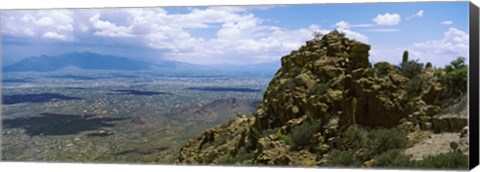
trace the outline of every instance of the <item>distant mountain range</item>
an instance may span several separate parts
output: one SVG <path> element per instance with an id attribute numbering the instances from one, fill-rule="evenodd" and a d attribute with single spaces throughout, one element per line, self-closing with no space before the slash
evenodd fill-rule
<path id="1" fill-rule="evenodd" d="M 20 61 L 11 65 L 4 67 L 3 72 L 22 72 L 26 71 L 43 72 L 60 70 L 65 69 L 82 69 L 105 70 L 148 70 L 158 68 L 175 68 L 178 62 L 168 61 L 164 61 L 160 63 L 156 64 L 141 61 L 133 60 L 128 58 L 109 55 L 105 55 L 88 52 L 84 52 L 80 53 L 70 53 L 54 56 L 48 56 L 44 55 L 40 56 L 27 58 Z"/>
<path id="2" fill-rule="evenodd" d="M 185 72 L 225 71 L 234 72 L 261 72 L 274 73 L 279 68 L 280 64 L 279 62 L 274 62 L 257 64 L 245 65 L 222 64 L 220 65 L 201 65 L 165 60 L 157 61 L 154 63 L 136 60 L 130 58 L 86 52 L 76 52 L 53 56 L 40 55 L 42 56 L 30 57 L 15 63 L 4 67 L 2 72 L 44 72 L 66 70 L 156 70 L 160 71 L 163 70 Z"/>

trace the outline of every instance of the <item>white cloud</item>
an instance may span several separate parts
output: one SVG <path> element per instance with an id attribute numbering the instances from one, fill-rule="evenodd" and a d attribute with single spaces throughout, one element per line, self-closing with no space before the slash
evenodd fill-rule
<path id="1" fill-rule="evenodd" d="M 350 28 L 359 27 L 370 27 L 374 25 L 364 24 L 356 25 L 352 25 L 347 22 L 342 20 L 342 21 L 337 22 L 334 26 L 338 31 L 345 33 L 346 37 L 359 41 L 363 42 L 368 43 L 368 37 L 362 34 L 351 30 Z"/>
<path id="2" fill-rule="evenodd" d="M 275 60 L 304 44 L 306 40 L 313 39 L 312 34 L 315 30 L 324 33 L 329 32 L 315 25 L 304 28 L 293 30 L 263 24 L 263 20 L 246 11 L 239 9 L 227 9 L 214 7 L 216 8 L 198 9 L 191 9 L 190 13 L 180 14 L 169 14 L 164 11 L 154 11 L 146 9 L 138 10 L 127 10 L 129 20 L 125 26 L 130 29 L 129 33 L 142 40 L 151 48 L 168 50 L 164 57 L 169 59 L 195 63 L 211 64 L 212 63 L 257 63 L 271 61 Z M 200 31 L 207 29 L 213 30 L 215 34 L 210 37 L 204 37 L 190 34 L 192 30 Z M 365 36 L 351 31 L 346 31 L 347 36 L 357 36 L 359 39 L 366 40 Z"/>
<path id="3" fill-rule="evenodd" d="M 349 25 L 352 27 L 363 27 L 361 28 L 368 27 L 372 27 L 375 25 L 371 24 L 357 24 L 355 25 Z"/>
<path id="4" fill-rule="evenodd" d="M 447 20 L 446 21 L 442 21 L 441 24 L 444 25 L 449 25 L 453 24 L 453 21 Z"/>
<path id="5" fill-rule="evenodd" d="M 367 36 L 364 35 L 360 33 L 352 31 L 347 29 L 343 29 L 339 28 L 338 31 L 345 33 L 346 37 L 362 42 L 367 43 L 369 42 Z"/>
<path id="6" fill-rule="evenodd" d="M 47 32 L 41 37 L 47 38 L 59 40 L 65 41 L 68 39 L 63 35 L 59 34 L 55 32 Z"/>
<path id="7" fill-rule="evenodd" d="M 408 20 L 409 20 L 416 17 L 423 17 L 424 13 L 424 10 L 421 10 L 416 13 L 406 18 Z"/>
<path id="8" fill-rule="evenodd" d="M 351 26 L 350 25 L 349 23 L 342 20 L 342 21 L 336 23 L 335 26 L 336 27 L 342 29 L 347 29 Z"/>
<path id="9" fill-rule="evenodd" d="M 354 28 L 359 28 L 372 27 L 375 25 L 369 24 L 357 24 L 353 25 L 347 22 L 342 20 L 342 21 L 337 22 L 336 24 L 331 27 L 334 27 L 343 29 Z"/>
<path id="10" fill-rule="evenodd" d="M 375 32 L 397 32 L 402 30 L 399 29 L 370 29 L 366 31 Z"/>
<path id="11" fill-rule="evenodd" d="M 422 63 L 431 62 L 435 66 L 439 67 L 443 67 L 448 64 L 459 56 L 462 56 L 468 59 L 469 57 L 469 35 L 465 32 L 455 28 L 449 28 L 448 31 L 444 32 L 442 39 L 437 40 L 433 40 L 415 43 L 408 46 L 397 47 L 385 46 L 378 45 L 372 46 L 372 49 L 370 53 L 372 57 L 371 59 L 376 62 L 383 61 L 388 61 L 394 64 L 400 63 L 403 50 L 408 50 L 410 55 L 410 59 L 414 60 L 417 59 Z"/>
<path id="12" fill-rule="evenodd" d="M 159 8 L 151 9 L 147 8 L 127 9 L 102 9 L 66 11 L 55 12 L 49 11 L 35 13 L 35 11 L 25 11 L 14 13 L 2 14 L 2 33 L 14 36 L 38 38 L 61 41 L 83 40 L 86 35 L 90 40 L 100 37 L 109 42 L 124 41 L 139 43 L 149 48 L 159 50 L 163 53 L 155 57 L 201 64 L 226 63 L 259 63 L 277 60 L 282 56 L 287 54 L 296 49 L 308 40 L 313 38 L 312 33 L 316 31 L 325 34 L 332 29 L 324 29 L 315 24 L 296 29 L 289 29 L 270 25 L 266 22 L 244 8 L 227 8 L 213 7 L 202 9 L 191 9 L 184 13 L 169 14 L 166 10 Z M 368 38 L 362 34 L 349 29 L 355 27 L 369 27 L 374 26 L 369 24 L 351 25 L 343 21 L 348 26 L 337 29 L 345 33 L 347 37 L 368 43 Z M 270 8 L 262 6 L 257 8 Z"/>
<path id="13" fill-rule="evenodd" d="M 422 17 L 424 13 L 424 12 L 425 11 L 421 10 L 415 14 L 417 15 L 415 16 Z"/>
<path id="14" fill-rule="evenodd" d="M 39 19 L 40 20 L 35 21 L 35 24 L 42 27 L 49 26 L 55 24 L 55 23 L 52 18 L 48 17 L 43 17 Z"/>
<path id="15" fill-rule="evenodd" d="M 92 16 L 89 20 L 93 26 L 93 27 L 98 30 L 93 34 L 97 35 L 111 37 L 129 37 L 134 36 L 130 34 L 130 28 L 128 28 L 124 26 L 118 26 L 115 24 L 108 21 L 101 20 L 100 18 L 100 14 L 97 13 L 96 15 Z"/>
<path id="16" fill-rule="evenodd" d="M 373 19 L 371 20 L 373 21 L 378 25 L 397 25 L 399 24 L 401 20 L 401 16 L 400 15 L 396 13 L 392 14 L 388 13 L 382 14 L 384 15 L 379 14 Z"/>
<path id="17" fill-rule="evenodd" d="M 41 10 L 43 11 L 35 10 L 18 10 L 14 11 L 8 11 L 2 12 L 1 18 L 2 22 L 2 34 L 20 37 L 34 37 L 40 35 L 43 37 L 41 38 L 49 39 L 65 41 L 72 41 L 74 38 L 73 34 L 74 28 L 74 23 L 72 18 L 73 12 L 66 10 Z M 56 33 L 55 37 L 53 33 Z"/>
<path id="18" fill-rule="evenodd" d="M 429 61 L 433 61 L 442 63 L 451 61 L 459 56 L 463 56 L 468 58 L 469 54 L 469 35 L 465 32 L 455 28 L 449 28 L 449 30 L 444 33 L 443 39 L 423 42 L 418 43 L 414 43 L 412 47 L 412 52 L 419 58 L 423 58 Z"/>

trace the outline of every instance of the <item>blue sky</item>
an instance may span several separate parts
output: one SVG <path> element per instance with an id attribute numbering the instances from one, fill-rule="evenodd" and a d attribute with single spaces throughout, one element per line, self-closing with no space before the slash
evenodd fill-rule
<path id="1" fill-rule="evenodd" d="M 418 59 L 422 62 L 430 61 L 436 66 L 443 66 L 458 56 L 468 57 L 468 2 L 417 2 L 415 3 L 368 3 L 300 5 L 205 7 L 126 8 L 116 9 L 35 10 L 6 10 L 1 12 L 2 55 L 3 65 L 8 65 L 27 57 L 44 55 L 53 55 L 74 52 L 88 51 L 127 57 L 153 62 L 165 59 L 200 64 L 219 64 L 223 63 L 240 64 L 259 63 L 275 61 L 304 44 L 306 40 L 312 39 L 312 31 L 326 33 L 334 29 L 345 32 L 348 37 L 373 45 L 370 53 L 372 62 L 387 61 L 397 64 L 404 50 L 409 50 L 411 59 Z"/>

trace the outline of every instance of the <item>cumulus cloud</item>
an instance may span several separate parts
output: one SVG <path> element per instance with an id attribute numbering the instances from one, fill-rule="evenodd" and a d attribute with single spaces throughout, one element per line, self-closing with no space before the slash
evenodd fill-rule
<path id="1" fill-rule="evenodd" d="M 346 37 L 362 42 L 366 43 L 370 42 L 368 40 L 368 37 L 366 35 L 356 32 L 346 29 L 343 29 L 339 28 L 338 31 L 345 33 Z"/>
<path id="2" fill-rule="evenodd" d="M 401 20 L 401 16 L 399 14 L 395 13 L 391 14 L 390 13 L 387 13 L 383 14 L 379 14 L 373 19 L 371 20 L 373 21 L 378 25 L 397 25 L 399 24 Z"/>
<path id="3" fill-rule="evenodd" d="M 469 35 L 465 32 L 456 28 L 451 27 L 443 35 L 442 39 L 426 41 L 422 42 L 414 43 L 408 46 L 399 47 L 381 46 L 373 46 L 371 52 L 372 60 L 377 62 L 382 61 L 388 61 L 392 63 L 397 64 L 401 61 L 401 54 L 404 50 L 408 50 L 410 55 L 410 59 L 419 59 L 419 61 L 423 63 L 430 62 L 435 66 L 439 67 L 443 67 L 448 64 L 459 56 L 462 56 L 468 59 L 469 55 Z"/>
<path id="4" fill-rule="evenodd" d="M 427 61 L 438 62 L 443 65 L 447 64 L 454 59 L 459 56 L 463 56 L 468 58 L 469 54 L 469 34 L 454 27 L 448 29 L 444 34 L 443 39 L 423 42 L 418 43 L 414 43 L 411 47 L 413 55 L 426 60 Z"/>
<path id="5" fill-rule="evenodd" d="M 170 13 L 162 8 L 114 9 L 86 9 L 71 11 L 27 11 L 2 13 L 2 34 L 18 37 L 26 37 L 58 41 L 70 41 L 97 43 L 97 47 L 101 48 L 105 42 L 112 46 L 117 42 L 130 43 L 134 46 L 142 46 L 153 51 L 162 52 L 154 57 L 165 59 L 204 64 L 223 63 L 259 63 L 277 60 L 282 56 L 297 48 L 308 40 L 313 38 L 312 33 L 316 31 L 325 34 L 332 29 L 326 29 L 314 24 L 296 29 L 290 29 L 266 24 L 265 20 L 258 17 L 245 8 L 241 7 L 224 8 L 220 7 L 197 9 L 193 8 L 186 12 L 180 13 Z M 345 33 L 347 37 L 368 43 L 367 36 L 349 29 L 355 27 L 371 27 L 372 25 L 365 24 L 361 25 L 351 25 L 344 21 L 345 26 L 337 29 Z M 262 6 L 257 9 L 270 8 L 269 6 Z"/>
<path id="6" fill-rule="evenodd" d="M 423 17 L 424 13 L 424 10 L 421 10 L 416 13 L 406 18 L 408 20 L 409 20 L 416 17 Z"/>
<path id="7" fill-rule="evenodd" d="M 93 34 L 97 35 L 111 37 L 129 37 L 134 36 L 130 34 L 130 28 L 128 28 L 124 26 L 118 26 L 115 24 L 108 21 L 101 20 L 100 18 L 100 14 L 97 13 L 89 19 L 93 26 L 93 27 L 98 30 Z"/>
<path id="8" fill-rule="evenodd" d="M 41 37 L 47 38 L 59 40 L 65 41 L 68 39 L 63 35 L 59 34 L 55 32 L 47 32 Z"/>
<path id="9" fill-rule="evenodd" d="M 349 28 L 362 27 L 370 27 L 374 25 L 366 24 L 351 25 L 351 24 L 343 20 L 338 22 L 332 27 L 334 27 L 339 31 L 345 33 L 346 37 L 359 41 L 367 43 L 369 42 L 367 36 L 358 32 L 353 31 Z"/>
<path id="10" fill-rule="evenodd" d="M 72 41 L 74 38 L 73 32 L 74 30 L 74 21 L 71 16 L 72 16 L 72 11 L 64 10 L 52 10 L 44 11 L 34 10 L 28 11 L 30 10 L 23 11 L 20 10 L 16 11 L 6 11 L 2 12 L 1 21 L 2 19 L 2 34 L 13 36 L 22 37 L 31 37 L 41 36 L 42 38 L 49 39 L 65 41 Z"/>
<path id="11" fill-rule="evenodd" d="M 271 61 L 279 59 L 283 55 L 288 53 L 292 50 L 297 48 L 311 38 L 314 31 L 326 33 L 330 30 L 322 29 L 316 25 L 311 25 L 306 28 L 294 29 L 288 29 L 264 24 L 264 21 L 253 14 L 241 8 L 226 8 L 213 7 L 204 9 L 192 9 L 187 13 L 168 14 L 166 10 L 150 9 L 131 9 L 123 11 L 128 19 L 121 26 L 116 24 L 113 20 L 101 19 L 102 14 L 90 18 L 92 23 L 94 32 L 98 36 L 109 36 L 110 31 L 116 29 L 115 31 L 121 30 L 124 35 L 129 35 L 141 40 L 148 46 L 154 49 L 159 49 L 166 50 L 164 56 L 166 59 L 197 63 L 209 64 L 216 63 L 258 63 Z M 358 40 L 367 41 L 366 36 L 346 29 L 343 29 L 347 36 Z M 208 30 L 213 33 L 210 38 L 193 34 L 192 31 L 202 32 Z"/>
<path id="12" fill-rule="evenodd" d="M 443 21 L 439 24 L 445 25 L 449 25 L 453 24 L 453 21 L 447 20 L 445 21 Z"/>

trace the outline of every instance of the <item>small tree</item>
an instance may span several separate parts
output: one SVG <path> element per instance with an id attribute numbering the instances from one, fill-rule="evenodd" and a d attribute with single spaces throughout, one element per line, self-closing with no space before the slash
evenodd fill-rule
<path id="1" fill-rule="evenodd" d="M 427 62 L 425 68 L 432 68 L 432 64 L 429 62 Z"/>
<path id="2" fill-rule="evenodd" d="M 405 76 L 409 78 L 413 78 L 417 76 L 421 71 L 423 68 L 423 63 L 419 63 L 418 60 L 411 60 L 407 62 L 402 62 L 401 67 L 401 73 Z M 407 58 L 408 60 L 408 56 L 407 54 Z"/>
<path id="3" fill-rule="evenodd" d="M 315 40 L 318 40 L 322 38 L 323 36 L 323 34 L 319 32 L 316 32 L 316 31 L 311 34 L 313 35 Z"/>
<path id="4" fill-rule="evenodd" d="M 456 96 L 461 95 L 461 94 L 466 92 L 467 90 L 468 67 L 465 63 L 465 58 L 463 57 L 458 57 L 458 58 L 450 63 L 450 65 L 445 66 L 445 70 L 444 68 L 445 73 L 443 74 L 439 74 L 439 78 L 442 84 L 446 85 L 448 89 L 447 89 L 449 93 L 453 93 Z"/>

